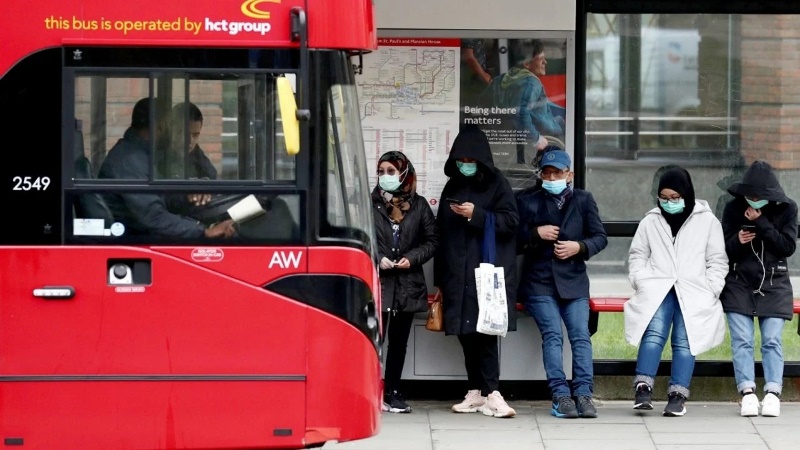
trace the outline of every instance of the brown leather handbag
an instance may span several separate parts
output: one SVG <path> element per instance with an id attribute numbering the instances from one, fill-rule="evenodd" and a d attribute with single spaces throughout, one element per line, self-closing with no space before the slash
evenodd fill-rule
<path id="1" fill-rule="evenodd" d="M 441 291 L 437 291 L 437 293 L 433 300 L 429 305 L 427 322 L 426 323 L 426 329 L 430 331 L 440 332 L 444 330 L 443 320 L 442 299 Z"/>

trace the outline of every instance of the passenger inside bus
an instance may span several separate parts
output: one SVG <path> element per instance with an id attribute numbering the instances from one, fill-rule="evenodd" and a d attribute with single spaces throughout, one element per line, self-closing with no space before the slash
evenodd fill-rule
<path id="1" fill-rule="evenodd" d="M 149 193 L 136 193 L 124 194 L 110 193 L 105 195 L 106 202 L 115 218 L 125 225 L 126 234 L 149 235 L 171 238 L 231 238 L 235 233 L 232 219 L 224 220 L 207 228 L 197 220 L 170 212 L 163 196 Z M 134 105 L 131 120 L 131 124 L 122 137 L 109 151 L 100 169 L 98 178 L 105 179 L 148 180 L 150 169 L 150 139 L 158 139 L 157 133 L 150 131 L 150 98 L 143 98 Z"/>
<path id="2" fill-rule="evenodd" d="M 167 120 L 168 131 L 161 133 L 156 153 L 159 179 L 197 179 L 216 180 L 218 176 L 217 170 L 198 143 L 203 124 L 203 115 L 199 108 L 192 102 L 183 102 L 174 106 Z M 173 212 L 184 213 L 196 206 L 206 205 L 211 199 L 211 194 L 192 193 L 187 196 L 181 195 L 172 195 L 167 199 L 168 209 Z"/>

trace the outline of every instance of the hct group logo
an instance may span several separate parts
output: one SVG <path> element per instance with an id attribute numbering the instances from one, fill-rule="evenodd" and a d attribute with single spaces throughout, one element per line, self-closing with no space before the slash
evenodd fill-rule
<path id="1" fill-rule="evenodd" d="M 212 20 L 206 16 L 205 21 L 205 31 L 214 32 L 226 32 L 232 35 L 240 34 L 240 32 L 257 33 L 264 35 L 271 30 L 271 25 L 267 22 L 242 22 L 222 20 L 218 21 Z M 259 5 L 263 3 L 280 4 L 282 0 L 245 0 L 241 6 L 241 11 L 245 16 L 256 19 L 270 19 L 270 12 L 260 9 Z"/>
<path id="2" fill-rule="evenodd" d="M 272 3 L 279 4 L 282 0 L 246 0 L 241 6 L 241 10 L 243 14 L 249 17 L 256 19 L 270 19 L 270 12 L 261 10 L 258 5 L 262 3 Z"/>

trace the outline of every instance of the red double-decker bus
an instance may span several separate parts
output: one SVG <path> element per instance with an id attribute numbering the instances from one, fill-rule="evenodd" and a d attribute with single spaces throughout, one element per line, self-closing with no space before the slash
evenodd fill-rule
<path id="1" fill-rule="evenodd" d="M 197 0 L 191 1 L 9 0 L 0 16 L 0 130 L 6 141 L 6 162 L 0 169 L 6 215 L 0 223 L 0 437 L 4 445 L 31 449 L 306 448 L 372 436 L 379 428 L 381 386 L 379 296 L 368 183 L 353 72 L 360 53 L 377 47 L 372 0 Z"/>

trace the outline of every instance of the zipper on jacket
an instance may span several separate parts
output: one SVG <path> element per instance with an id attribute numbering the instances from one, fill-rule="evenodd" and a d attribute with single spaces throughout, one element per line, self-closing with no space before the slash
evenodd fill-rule
<path id="1" fill-rule="evenodd" d="M 773 280 L 775 269 L 773 266 L 771 269 L 770 285 L 772 286 L 773 284 Z"/>

